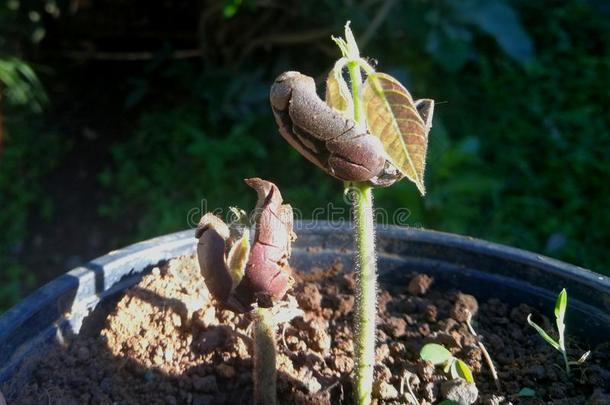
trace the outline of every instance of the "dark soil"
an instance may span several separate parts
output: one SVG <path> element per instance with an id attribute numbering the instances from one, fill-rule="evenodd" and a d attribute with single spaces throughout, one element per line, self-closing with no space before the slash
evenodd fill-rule
<path id="1" fill-rule="evenodd" d="M 217 309 L 209 296 L 193 257 L 174 259 L 167 265 L 155 269 L 122 297 L 97 336 L 79 335 L 66 345 L 46 352 L 26 385 L 16 381 L 2 387 L 9 404 L 246 404 L 252 402 L 252 351 L 248 316 Z M 610 404 L 610 345 L 606 344 L 594 349 L 586 364 L 574 370 L 569 380 L 561 369 L 561 355 L 546 344 L 526 323 L 526 315 L 533 311 L 524 304 L 513 308 L 495 299 L 481 304 L 474 297 L 455 291 L 436 291 L 431 277 L 418 274 L 406 285 L 383 285 L 379 292 L 379 321 L 374 396 L 378 404 L 407 404 L 409 387 L 421 404 L 434 403 L 447 396 L 473 394 L 473 387 L 450 379 L 442 370 L 418 359 L 421 346 L 428 342 L 442 343 L 473 369 L 480 404 Z M 295 274 L 296 283 L 293 293 L 305 314 L 278 328 L 278 392 L 280 404 L 351 403 L 354 360 L 353 345 L 354 277 L 339 264 L 329 269 L 314 269 L 308 274 Z M 469 312 L 474 314 L 473 325 L 494 360 L 502 389 L 497 390 L 476 338 L 469 332 L 465 322 Z M 577 358 L 587 349 L 569 338 L 570 358 Z M 535 398 L 521 398 L 516 394 L 525 386 L 535 390 Z M 541 317 L 537 320 L 552 329 L 547 319 Z"/>

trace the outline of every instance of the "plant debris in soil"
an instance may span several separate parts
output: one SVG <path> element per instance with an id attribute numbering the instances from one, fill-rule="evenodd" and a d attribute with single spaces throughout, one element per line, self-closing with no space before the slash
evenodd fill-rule
<path id="1" fill-rule="evenodd" d="M 58 345 L 38 359 L 33 373 L 25 383 L 17 377 L 2 387 L 9 404 L 243 404 L 252 402 L 252 344 L 247 316 L 220 309 L 209 295 L 194 257 L 180 257 L 154 269 L 121 297 L 97 336 L 78 335 L 62 346 Z M 548 346 L 526 323 L 526 316 L 533 310 L 525 305 L 512 308 L 496 299 L 480 304 L 473 296 L 456 291 L 435 291 L 432 277 L 415 273 L 407 284 L 381 285 L 378 297 L 379 306 L 374 393 L 373 398 L 379 404 L 410 404 L 410 390 L 422 405 L 437 402 L 444 398 L 457 398 L 465 403 L 476 398 L 477 404 L 608 404 L 610 387 L 610 345 L 606 343 L 594 349 L 589 360 L 568 379 L 561 368 L 560 354 Z M 278 328 L 278 396 L 280 404 L 326 404 L 351 403 L 354 360 L 353 329 L 355 275 L 338 263 L 328 269 L 313 268 L 309 273 L 296 273 L 293 294 L 305 313 Z M 452 380 L 443 370 L 419 359 L 420 347 L 429 342 L 441 343 L 473 370 L 477 389 L 459 380 Z M 473 326 L 493 359 L 499 376 L 501 389 L 497 390 L 475 336 L 469 332 L 466 322 L 469 313 L 473 315 Z M 583 353 L 577 343 L 568 337 L 568 346 L 575 349 L 573 357 Z M 534 389 L 534 397 L 520 397 L 518 393 L 524 388 Z"/>

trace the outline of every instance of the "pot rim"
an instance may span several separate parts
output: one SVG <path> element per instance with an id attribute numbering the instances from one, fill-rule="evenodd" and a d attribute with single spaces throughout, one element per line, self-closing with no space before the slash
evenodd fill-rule
<path id="1" fill-rule="evenodd" d="M 22 324 L 24 319 L 31 316 L 35 309 L 31 304 L 36 302 L 46 305 L 51 298 L 74 287 L 74 283 L 66 279 L 66 275 L 78 279 L 91 276 L 91 269 L 109 270 L 122 265 L 134 265 L 134 256 L 150 257 L 149 263 L 155 263 L 180 255 L 172 253 L 184 250 L 186 254 L 195 244 L 194 229 L 189 229 L 141 241 L 110 252 L 73 269 L 43 285 L 0 316 L 0 343 L 9 328 Z M 392 225 L 376 226 L 376 236 L 411 242 L 418 242 L 446 246 L 533 266 L 539 267 L 553 274 L 593 286 L 610 294 L 610 277 L 592 271 L 587 269 L 539 254 L 521 249 L 468 236 L 432 230 Z M 329 221 L 298 220 L 294 222 L 297 235 L 322 233 L 326 234 L 351 232 L 352 224 L 345 222 L 335 224 Z M 97 276 L 95 281 L 98 292 L 105 287 Z"/>
<path id="2" fill-rule="evenodd" d="M 17 357 L 22 356 L 53 338 L 61 340 L 66 324 L 70 330 L 78 331 L 85 317 L 103 300 L 134 284 L 147 268 L 174 257 L 194 253 L 196 245 L 194 228 L 142 241 L 108 253 L 71 270 L 41 287 L 5 313 L 0 318 L 0 382 L 6 379 L 15 365 Z M 460 271 L 460 258 L 466 257 L 471 261 L 506 261 L 508 270 L 475 271 L 476 266 L 464 265 L 464 270 L 474 276 L 471 280 L 495 283 L 512 282 L 511 289 L 520 288 L 550 298 L 547 285 L 538 286 L 534 281 L 538 277 L 548 280 L 560 281 L 576 292 L 574 306 L 580 299 L 584 304 L 581 314 L 593 309 L 602 314 L 597 318 L 610 327 L 610 316 L 603 315 L 604 311 L 610 312 L 610 278 L 583 268 L 528 251 L 471 237 L 424 229 L 385 225 L 376 227 L 379 257 L 383 260 L 419 263 L 444 262 L 449 272 Z M 299 237 L 292 252 L 299 252 L 301 258 L 323 256 L 322 252 L 328 256 L 339 254 L 353 256 L 352 222 L 334 223 L 326 221 L 296 220 L 294 229 Z M 312 253 L 308 249 L 314 241 L 323 250 Z M 480 277 L 488 273 L 491 277 Z M 590 295 L 586 292 L 593 289 Z"/>

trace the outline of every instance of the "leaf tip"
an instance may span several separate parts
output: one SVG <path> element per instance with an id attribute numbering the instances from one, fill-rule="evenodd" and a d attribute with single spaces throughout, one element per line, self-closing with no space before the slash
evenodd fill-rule
<path id="1" fill-rule="evenodd" d="M 351 22 L 352 21 L 348 20 L 345 25 L 345 42 L 347 43 L 348 57 L 355 60 L 359 59 L 360 55 L 359 54 L 359 49 L 354 36 L 350 27 Z"/>
<path id="2" fill-rule="evenodd" d="M 567 306 L 567 292 L 565 288 L 564 287 L 558 295 L 554 310 L 554 315 L 555 313 L 556 318 L 563 318 L 565 314 Z"/>
<path id="3" fill-rule="evenodd" d="M 415 182 L 418 190 L 423 198 L 426 194 L 426 189 L 424 184 L 423 181 L 417 181 L 419 182 Z"/>

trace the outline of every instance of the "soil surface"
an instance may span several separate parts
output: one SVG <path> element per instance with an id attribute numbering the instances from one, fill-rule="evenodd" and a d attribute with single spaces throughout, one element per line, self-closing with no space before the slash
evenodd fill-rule
<path id="1" fill-rule="evenodd" d="M 66 344 L 44 352 L 27 384 L 17 380 L 1 387 L 9 404 L 252 404 L 252 351 L 248 316 L 217 309 L 202 280 L 196 260 L 183 256 L 155 269 L 121 297 L 97 333 L 82 333 Z M 585 365 L 575 368 L 569 380 L 562 369 L 561 355 L 545 343 L 526 322 L 527 314 L 534 311 L 524 305 L 511 307 L 497 300 L 480 303 L 472 296 L 455 291 L 436 291 L 433 280 L 425 274 L 414 274 L 406 284 L 381 285 L 379 292 L 379 314 L 374 397 L 377 404 L 412 404 L 410 390 L 421 405 L 435 403 L 445 398 L 460 399 L 464 403 L 474 400 L 479 404 L 610 404 L 610 343 L 594 348 L 583 347 L 568 337 L 570 357 L 577 358 L 586 350 L 593 349 Z M 351 403 L 354 360 L 353 346 L 354 276 L 338 264 L 329 269 L 313 269 L 308 274 L 296 273 L 293 293 L 305 314 L 278 327 L 278 395 L 280 404 L 306 404 Z M 476 386 L 448 377 L 443 370 L 419 359 L 419 350 L 428 341 L 443 344 L 473 369 Z M 478 342 L 483 342 L 496 366 L 501 388 L 496 388 Z M 535 390 L 533 399 L 517 395 L 524 387 Z M 470 332 L 465 322 L 470 312 L 478 338 Z M 549 320 L 536 314 L 537 321 L 552 330 Z"/>

